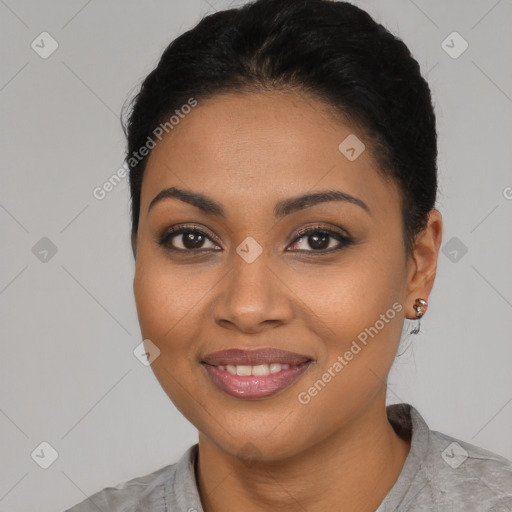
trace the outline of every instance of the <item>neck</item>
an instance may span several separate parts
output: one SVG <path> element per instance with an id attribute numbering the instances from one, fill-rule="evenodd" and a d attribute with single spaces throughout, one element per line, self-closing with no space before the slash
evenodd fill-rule
<path id="1" fill-rule="evenodd" d="M 247 512 L 276 509 L 282 512 L 305 510 L 309 512 L 323 512 L 327 509 L 340 509 L 353 512 L 374 512 L 396 482 L 410 449 L 410 441 L 403 440 L 395 432 L 386 418 L 385 396 L 369 407 L 361 414 L 330 436 L 285 460 L 245 463 L 221 450 L 200 432 L 199 439 L 199 457 L 196 476 L 203 506 L 205 512 L 229 512 L 243 510 Z"/>

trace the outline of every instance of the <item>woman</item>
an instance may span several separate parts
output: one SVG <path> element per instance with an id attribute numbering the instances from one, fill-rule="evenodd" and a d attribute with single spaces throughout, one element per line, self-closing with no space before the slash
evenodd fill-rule
<path id="1" fill-rule="evenodd" d="M 212 15 L 171 43 L 135 98 L 126 128 L 132 202 L 132 246 L 136 264 L 134 291 L 146 355 L 160 384 L 178 409 L 199 430 L 199 441 L 175 464 L 99 492 L 70 511 L 294 511 L 493 510 L 512 511 L 512 463 L 491 452 L 429 429 L 419 412 L 409 404 L 386 405 L 386 380 L 399 345 L 405 319 L 419 320 L 425 314 L 434 281 L 442 232 L 442 217 L 436 209 L 436 126 L 429 88 L 406 45 L 352 4 L 322 0 L 261 0 Z"/>

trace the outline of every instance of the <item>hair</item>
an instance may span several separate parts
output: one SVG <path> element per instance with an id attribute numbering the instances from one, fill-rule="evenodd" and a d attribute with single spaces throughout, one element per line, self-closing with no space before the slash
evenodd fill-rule
<path id="1" fill-rule="evenodd" d="M 397 185 L 400 192 L 405 251 L 411 255 L 416 237 L 427 225 L 429 211 L 434 208 L 437 190 L 437 142 L 436 121 L 429 87 L 407 46 L 363 10 L 347 2 L 327 0 L 256 0 L 237 8 L 222 11 L 206 16 L 194 27 L 173 40 L 164 51 L 157 65 L 142 82 L 140 89 L 131 102 L 129 118 L 123 127 L 127 140 L 126 161 L 130 163 L 132 235 L 138 232 L 141 190 L 146 163 L 150 153 L 136 159 L 131 157 L 149 141 L 156 128 L 193 98 L 198 102 L 220 94 L 280 91 L 299 92 L 323 102 L 333 116 L 347 120 L 354 126 L 360 128 L 379 166 L 378 171 L 388 180 Z"/>

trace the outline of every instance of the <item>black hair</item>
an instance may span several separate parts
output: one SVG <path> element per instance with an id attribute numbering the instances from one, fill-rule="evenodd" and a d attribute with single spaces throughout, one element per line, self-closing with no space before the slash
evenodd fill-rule
<path id="1" fill-rule="evenodd" d="M 397 185 L 401 193 L 404 241 L 407 254 L 411 254 L 416 235 L 426 227 L 429 211 L 434 207 L 437 190 L 437 144 L 436 121 L 429 87 L 407 46 L 363 10 L 348 2 L 327 0 L 256 0 L 237 8 L 217 12 L 205 17 L 194 27 L 173 40 L 164 51 L 156 67 L 143 81 L 139 91 L 133 99 L 128 120 L 123 128 L 127 139 L 127 160 L 130 168 L 132 234 L 136 234 L 139 221 L 141 187 L 148 155 L 140 157 L 138 150 L 153 141 L 152 137 L 173 113 L 179 114 L 184 105 L 220 94 L 234 92 L 295 91 L 323 101 L 334 116 L 340 116 L 361 128 L 379 166 L 379 172 Z"/>

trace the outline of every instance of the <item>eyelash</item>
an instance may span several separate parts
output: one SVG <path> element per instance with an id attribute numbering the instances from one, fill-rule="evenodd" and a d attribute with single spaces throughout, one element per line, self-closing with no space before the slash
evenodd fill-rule
<path id="1" fill-rule="evenodd" d="M 314 226 L 303 229 L 297 232 L 295 237 L 291 245 L 293 245 L 302 239 L 314 234 L 321 234 L 326 235 L 337 240 L 341 245 L 335 248 L 318 250 L 298 250 L 294 252 L 303 253 L 311 253 L 321 255 L 325 255 L 337 252 L 349 246 L 354 244 L 354 241 L 349 237 L 341 233 L 322 226 Z M 157 242 L 167 250 L 176 253 L 192 256 L 213 250 L 211 249 L 180 249 L 172 247 L 168 244 L 171 239 L 179 235 L 190 233 L 200 234 L 211 241 L 219 245 L 218 240 L 214 236 L 207 233 L 195 226 L 178 226 L 164 233 Z"/>

